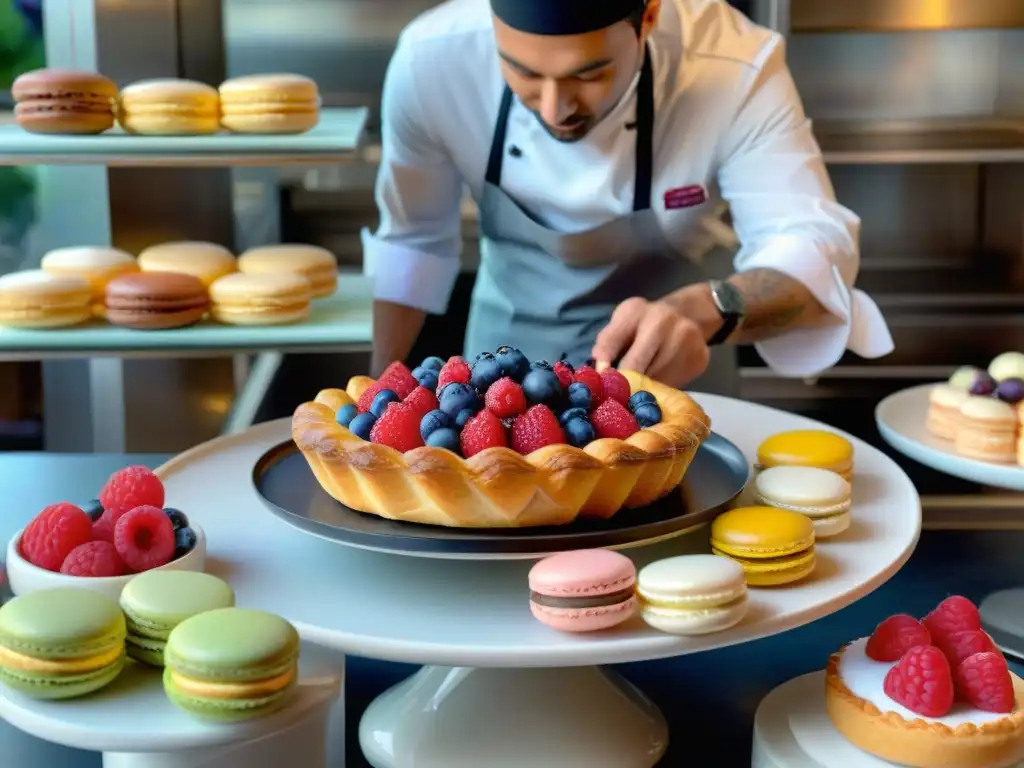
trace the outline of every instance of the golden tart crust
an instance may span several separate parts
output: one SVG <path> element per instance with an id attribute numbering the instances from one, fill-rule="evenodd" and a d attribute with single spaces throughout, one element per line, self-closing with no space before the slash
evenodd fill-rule
<path id="1" fill-rule="evenodd" d="M 292 437 L 324 489 L 335 499 L 351 508 L 393 520 L 451 527 L 508 528 L 567 524 L 580 516 L 609 518 L 621 509 L 646 506 L 677 488 L 700 445 L 710 433 L 710 420 L 702 408 L 685 393 L 631 371 L 621 371 L 629 381 L 633 393 L 644 389 L 654 395 L 662 411 L 662 423 L 640 430 L 626 440 L 599 439 L 580 449 L 564 444 L 548 446 L 524 456 L 508 448 L 490 448 L 466 460 L 442 448 L 422 447 L 403 454 L 390 447 L 364 441 L 336 423 L 336 411 L 351 398 L 355 401 L 374 380 L 366 376 L 353 377 L 345 390 L 322 390 L 314 401 L 299 405 L 292 419 Z"/>
<path id="2" fill-rule="evenodd" d="M 952 728 L 942 723 L 920 719 L 909 721 L 895 712 L 881 712 L 871 703 L 853 694 L 844 683 L 839 674 L 839 664 L 844 648 L 830 657 L 826 671 L 826 709 L 833 724 L 843 737 L 859 748 L 888 761 L 913 768 L 1005 768 L 1024 759 L 1024 680 L 1011 673 L 1016 696 L 1015 710 L 1001 719 L 976 725 L 968 723 Z"/>

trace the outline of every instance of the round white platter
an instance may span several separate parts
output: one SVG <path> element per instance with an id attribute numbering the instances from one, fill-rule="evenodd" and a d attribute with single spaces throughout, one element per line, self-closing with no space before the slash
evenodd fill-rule
<path id="1" fill-rule="evenodd" d="M 952 443 L 934 436 L 925 427 L 929 404 L 929 393 L 936 385 L 929 384 L 906 389 L 892 394 L 880 402 L 875 411 L 877 425 L 882 436 L 893 448 L 910 458 L 937 471 L 970 481 L 1017 491 L 1024 491 L 1024 468 L 1016 465 L 990 463 L 963 457 L 956 453 Z"/>

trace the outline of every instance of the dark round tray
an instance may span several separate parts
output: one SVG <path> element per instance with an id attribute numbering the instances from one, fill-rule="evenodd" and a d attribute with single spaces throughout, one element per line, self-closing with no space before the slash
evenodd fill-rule
<path id="1" fill-rule="evenodd" d="M 679 489 L 660 501 L 644 508 L 621 511 L 608 520 L 580 520 L 564 526 L 511 529 L 474 529 L 433 526 L 393 521 L 352 510 L 331 497 L 319 484 L 306 461 L 292 441 L 281 443 L 264 454 L 254 466 L 252 478 L 257 494 L 270 511 L 283 520 L 308 533 L 349 546 L 412 556 L 467 559 L 530 558 L 566 550 L 596 548 L 624 548 L 653 542 L 679 534 L 710 521 L 737 497 L 749 480 L 750 466 L 741 451 L 726 439 L 713 433 L 699 449 Z"/>

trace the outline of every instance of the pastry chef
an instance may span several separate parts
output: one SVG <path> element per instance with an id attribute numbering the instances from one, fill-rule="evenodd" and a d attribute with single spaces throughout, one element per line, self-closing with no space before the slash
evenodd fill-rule
<path id="1" fill-rule="evenodd" d="M 679 387 L 695 379 L 702 390 L 736 393 L 735 356 L 709 354 L 717 346 L 752 344 L 779 375 L 809 377 L 835 364 L 847 349 L 866 358 L 882 357 L 894 348 L 886 324 L 872 299 L 853 288 L 859 265 L 857 216 L 837 203 L 823 161 L 785 61 L 785 41 L 719 0 L 450 0 L 413 21 L 402 33 L 385 79 L 382 113 L 382 158 L 376 193 L 381 216 L 377 232 L 364 232 L 365 270 L 374 277 L 374 370 L 409 354 L 427 313 L 444 314 L 460 268 L 461 204 L 466 188 L 480 208 L 481 256 L 465 341 L 467 357 L 511 343 L 532 359 L 613 362 Z M 733 270 L 709 281 L 705 268 L 734 237 Z M 727 208 L 732 229 L 721 219 Z"/>

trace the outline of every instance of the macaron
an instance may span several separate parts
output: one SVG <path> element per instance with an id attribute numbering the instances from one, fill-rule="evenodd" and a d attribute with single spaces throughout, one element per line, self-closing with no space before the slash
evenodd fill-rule
<path id="1" fill-rule="evenodd" d="M 847 530 L 851 524 L 851 485 L 847 480 L 833 472 L 813 467 L 779 466 L 762 471 L 755 480 L 755 499 L 760 504 L 791 511 L 805 516 L 811 520 L 816 540 L 836 536 Z"/>
<path id="2" fill-rule="evenodd" d="M 744 570 L 742 566 L 733 560 L 715 555 L 687 555 L 657 561 L 644 567 L 638 575 L 637 589 L 643 618 L 652 627 L 668 634 L 688 636 L 708 634 L 726 630 L 738 624 L 746 616 L 749 606 Z"/>
<path id="3" fill-rule="evenodd" d="M 969 396 L 966 390 L 950 385 L 936 385 L 929 393 L 929 406 L 926 421 L 926 429 L 935 436 L 945 440 L 954 440 L 959 429 L 961 421 L 960 409 Z"/>
<path id="4" fill-rule="evenodd" d="M 244 326 L 256 326 L 279 325 L 296 322 L 309 318 L 312 288 L 308 280 L 301 275 L 284 273 L 251 274 L 237 273 L 218 279 L 210 288 L 213 318 L 221 323 Z"/>
<path id="5" fill-rule="evenodd" d="M 15 121 L 26 131 L 39 134 L 88 135 L 101 133 L 114 126 L 114 107 L 118 89 L 111 80 L 97 73 L 65 69 L 44 68 L 24 73 L 14 81 L 11 90 L 15 103 Z"/>
<path id="6" fill-rule="evenodd" d="M 758 464 L 760 469 L 778 466 L 810 466 L 830 470 L 850 480 L 853 469 L 853 445 L 846 439 L 830 432 L 817 430 L 797 430 L 777 434 L 763 441 L 758 449 Z"/>
<path id="7" fill-rule="evenodd" d="M 164 688 L 172 702 L 185 711 L 203 719 L 228 722 L 252 719 L 270 714 L 285 706 L 297 680 L 300 641 L 297 631 L 284 619 L 266 612 L 237 608 L 224 608 L 199 614 L 185 620 L 170 633 L 165 648 Z"/>
<path id="8" fill-rule="evenodd" d="M 191 275 L 168 272 L 141 272 L 119 276 L 108 283 L 105 291 L 106 317 L 110 323 L 136 329 L 147 330 L 180 328 L 199 322 L 208 311 L 209 301 L 207 288 L 199 278 Z"/>
<path id="9" fill-rule="evenodd" d="M 711 546 L 714 554 L 731 558 L 743 566 L 748 586 L 763 587 L 783 585 L 803 579 L 813 572 L 816 562 L 814 529 L 810 519 L 799 513 L 767 506 L 739 507 L 721 515 L 713 521 L 711 528 Z"/>
<path id="10" fill-rule="evenodd" d="M 83 278 L 92 286 L 93 301 L 102 302 L 106 285 L 114 276 L 139 270 L 138 262 L 131 254 L 116 248 L 97 246 L 81 246 L 55 249 L 45 254 L 40 262 L 42 270 L 55 276 Z"/>
<path id="11" fill-rule="evenodd" d="M 312 286 L 314 299 L 321 298 L 332 295 L 337 288 L 338 266 L 336 257 L 329 251 L 321 247 L 309 245 L 277 245 L 260 247 L 248 250 L 239 257 L 238 264 L 239 271 L 248 274 L 285 273 L 297 273 L 307 278 Z"/>
<path id="12" fill-rule="evenodd" d="M 954 448 L 957 453 L 967 458 L 997 463 L 1015 463 L 1017 459 L 1017 441 L 1019 429 L 1019 421 L 1016 408 L 993 397 L 971 396 L 964 401 L 960 409 L 959 427 L 955 435 Z"/>
<path id="13" fill-rule="evenodd" d="M 637 605 L 635 594 L 636 568 L 629 558 L 614 551 L 597 549 L 571 551 L 550 556 L 536 563 L 529 572 L 530 608 L 535 618 L 554 629 L 569 632 L 588 632 L 606 629 L 619 625 L 634 615 Z"/>
<path id="14" fill-rule="evenodd" d="M 130 657 L 152 666 L 164 667 L 164 650 L 171 631 L 188 618 L 207 611 L 233 607 L 235 600 L 231 587 L 221 579 L 203 572 L 154 570 L 140 574 L 127 583 L 121 594 L 120 604 L 127 620 L 127 652 Z"/>
<path id="15" fill-rule="evenodd" d="M 139 267 L 144 271 L 172 272 L 192 275 L 199 278 L 208 286 L 223 276 L 233 273 L 237 270 L 237 262 L 233 253 L 222 245 L 206 242 L 192 242 L 185 241 L 163 243 L 146 248 L 138 256 Z"/>
<path id="16" fill-rule="evenodd" d="M 66 276 L 56 276 L 42 270 L 28 270 L 10 273 L 0 277 L 0 325 L 10 327 L 41 329 L 73 326 L 89 320 L 93 315 L 93 293 L 89 282 L 82 278 Z"/>
<path id="17" fill-rule="evenodd" d="M 23 594 L 0 607 L 0 680 L 9 687 L 33 698 L 55 700 L 79 697 L 103 688 L 115 679 L 124 666 L 126 626 L 124 617 L 116 602 L 98 592 L 73 588 L 59 588 Z"/>
<path id="18" fill-rule="evenodd" d="M 1006 352 L 993 359 L 990 364 L 988 370 L 988 374 L 994 379 L 999 382 L 1012 378 L 1024 378 L 1024 354 L 1017 352 Z"/>
<path id="19" fill-rule="evenodd" d="M 967 365 L 958 367 L 950 377 L 947 382 L 948 386 L 965 392 L 978 380 L 979 376 L 984 375 L 986 372 L 974 366 Z"/>
<path id="20" fill-rule="evenodd" d="M 316 126 L 319 120 L 320 98 L 317 84 L 309 78 L 294 74 L 264 74 L 239 77 L 225 81 L 219 88 L 221 103 L 221 125 L 234 133 L 255 134 L 298 134 L 306 132 Z"/>
<path id="21" fill-rule="evenodd" d="M 199 82 L 180 79 L 151 79 L 134 83 L 124 88 L 119 95 L 117 114 L 118 122 L 125 131 L 133 134 L 161 136 L 214 134 L 220 131 L 220 112 L 218 91 L 214 88 Z"/>

